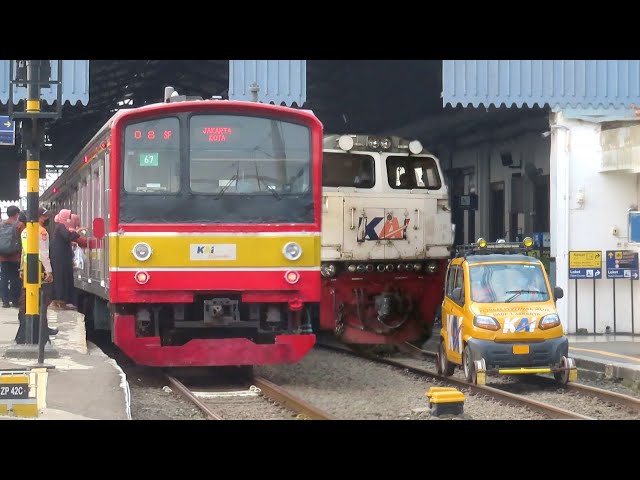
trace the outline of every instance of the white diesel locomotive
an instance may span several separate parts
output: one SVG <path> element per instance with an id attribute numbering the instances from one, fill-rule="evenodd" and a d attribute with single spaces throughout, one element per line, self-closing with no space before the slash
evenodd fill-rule
<path id="1" fill-rule="evenodd" d="M 322 232 L 321 260 L 322 288 L 318 328 L 322 331 L 333 331 L 343 343 L 376 345 L 424 341 L 430 336 L 437 307 L 442 303 L 445 272 L 453 241 L 453 231 L 448 193 L 438 159 L 424 149 L 421 143 L 393 136 L 349 135 L 325 135 L 323 149 Z"/>

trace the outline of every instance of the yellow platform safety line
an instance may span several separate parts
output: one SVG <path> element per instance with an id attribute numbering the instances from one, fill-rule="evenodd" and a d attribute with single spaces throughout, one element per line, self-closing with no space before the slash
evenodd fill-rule
<path id="1" fill-rule="evenodd" d="M 625 359 L 640 363 L 640 358 L 630 356 L 616 353 L 599 350 L 588 349 L 575 347 L 569 347 L 569 350 L 581 352 L 594 353 L 602 355 L 607 356 Z"/>
<path id="2" fill-rule="evenodd" d="M 546 373 L 552 373 L 552 368 L 518 368 L 516 369 L 498 369 L 498 374 L 525 374 Z"/>

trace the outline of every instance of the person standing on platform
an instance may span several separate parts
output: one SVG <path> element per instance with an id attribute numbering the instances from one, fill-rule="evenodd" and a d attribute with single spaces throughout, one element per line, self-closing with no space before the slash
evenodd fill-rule
<path id="1" fill-rule="evenodd" d="M 11 205 L 6 210 L 8 218 L 0 223 L 0 293 L 3 308 L 17 307 L 21 289 L 21 282 L 19 276 L 19 271 L 21 255 L 21 248 L 20 235 L 25 225 L 19 220 L 20 210 L 16 205 Z"/>
<path id="2" fill-rule="evenodd" d="M 80 234 L 75 231 L 69 229 L 69 222 L 71 218 L 71 210 L 67 209 L 62 209 L 57 216 L 58 220 L 55 224 L 52 236 L 51 247 L 51 258 L 54 278 L 53 289 L 53 300 L 51 303 L 51 308 L 64 309 L 75 309 L 74 303 L 75 297 L 74 292 L 73 267 L 73 254 L 72 243 L 80 237 Z"/>

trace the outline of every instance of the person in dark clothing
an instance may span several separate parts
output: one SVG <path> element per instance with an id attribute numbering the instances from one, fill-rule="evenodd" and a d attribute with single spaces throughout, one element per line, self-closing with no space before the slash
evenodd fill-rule
<path id="1" fill-rule="evenodd" d="M 18 307 L 18 302 L 22 285 L 19 275 L 21 253 L 20 249 L 13 254 L 2 256 L 0 254 L 0 296 L 2 299 L 2 308 Z M 14 226 L 17 237 L 18 239 L 25 225 L 19 218 L 20 210 L 17 206 L 11 205 L 6 210 L 8 218 L 1 223 Z"/>
<path id="2" fill-rule="evenodd" d="M 71 215 L 71 211 L 67 209 L 62 209 L 57 216 L 57 220 L 53 230 L 50 254 L 54 280 L 51 307 L 61 309 L 69 309 L 74 308 L 74 303 L 75 297 L 74 292 L 73 267 L 73 255 L 72 242 L 76 241 L 81 235 L 76 232 L 68 229 L 68 225 Z"/>

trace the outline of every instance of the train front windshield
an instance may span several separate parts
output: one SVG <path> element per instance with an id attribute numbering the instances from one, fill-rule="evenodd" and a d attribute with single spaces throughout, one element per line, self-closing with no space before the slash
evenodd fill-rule
<path id="1" fill-rule="evenodd" d="M 185 114 L 130 124 L 124 129 L 123 188 L 121 204 L 121 221 L 135 223 L 151 222 L 264 223 L 279 222 L 314 223 L 311 133 L 309 126 L 276 119 L 252 116 L 221 114 L 194 114 Z"/>

